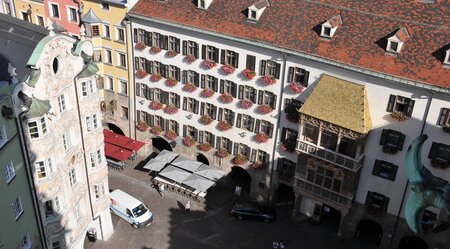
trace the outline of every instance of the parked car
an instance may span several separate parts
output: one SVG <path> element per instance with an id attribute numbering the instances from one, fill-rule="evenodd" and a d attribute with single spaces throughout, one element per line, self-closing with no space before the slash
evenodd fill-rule
<path id="1" fill-rule="evenodd" d="M 128 194 L 119 189 L 116 189 L 110 193 L 110 197 L 111 201 L 110 208 L 111 211 L 131 224 L 134 228 L 138 228 L 142 227 L 149 226 L 153 220 L 153 215 L 147 207 L 140 201 Z"/>
<path id="2" fill-rule="evenodd" d="M 276 213 L 274 209 L 270 207 L 251 202 L 236 202 L 231 211 L 231 215 L 236 218 L 240 220 L 244 219 L 261 220 L 263 221 L 268 222 L 272 221 L 276 219 Z"/>

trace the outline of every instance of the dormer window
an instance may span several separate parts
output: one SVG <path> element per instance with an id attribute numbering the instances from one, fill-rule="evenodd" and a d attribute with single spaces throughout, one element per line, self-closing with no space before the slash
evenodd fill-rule
<path id="1" fill-rule="evenodd" d="M 446 52 L 444 60 L 444 64 L 447 65 L 449 65 L 450 67 L 450 49 L 447 49 Z"/>
<path id="2" fill-rule="evenodd" d="M 338 26 L 342 24 L 342 20 L 340 15 L 338 14 L 336 15 L 335 15 L 326 21 L 321 25 L 321 32 L 320 36 L 323 37 L 328 38 L 332 38 L 338 27 Z"/>
<path id="3" fill-rule="evenodd" d="M 213 0 L 197 0 L 197 8 L 205 10 L 207 10 L 210 5 L 211 4 Z"/>
<path id="4" fill-rule="evenodd" d="M 405 42 L 409 39 L 410 35 L 406 27 L 403 26 L 398 29 L 392 37 L 387 38 L 387 44 L 386 51 L 389 52 L 397 54 L 400 53 L 401 50 Z"/>
<path id="5" fill-rule="evenodd" d="M 270 5 L 268 1 L 269 0 L 260 0 L 258 1 L 248 8 L 247 19 L 251 21 L 258 21 L 260 17 L 265 9 L 267 7 Z"/>

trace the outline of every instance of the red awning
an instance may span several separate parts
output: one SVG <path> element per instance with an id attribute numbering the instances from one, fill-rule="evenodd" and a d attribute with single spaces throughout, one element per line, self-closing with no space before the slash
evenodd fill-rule
<path id="1" fill-rule="evenodd" d="M 138 141 L 122 135 L 118 134 L 115 133 L 109 130 L 104 129 L 103 134 L 104 132 L 104 137 L 105 143 L 109 143 L 130 150 L 134 151 L 138 151 L 145 143 Z"/>
<path id="2" fill-rule="evenodd" d="M 124 161 L 128 159 L 133 153 L 132 151 L 125 149 L 115 145 L 111 144 L 105 142 L 104 145 L 105 156 L 113 158 L 120 161 Z"/>

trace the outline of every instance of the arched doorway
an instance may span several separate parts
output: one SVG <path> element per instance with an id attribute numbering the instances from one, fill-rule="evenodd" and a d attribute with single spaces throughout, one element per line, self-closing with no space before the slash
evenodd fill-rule
<path id="1" fill-rule="evenodd" d="M 160 151 L 165 150 L 172 151 L 172 147 L 169 142 L 164 139 L 160 137 L 154 137 L 153 139 L 152 137 L 152 142 L 153 148 L 157 150 L 158 151 L 154 151 L 159 153 Z"/>
<path id="2" fill-rule="evenodd" d="M 281 183 L 280 183 L 277 188 L 277 202 L 280 203 L 293 203 L 295 200 L 295 195 L 292 187 L 288 185 Z"/>
<path id="3" fill-rule="evenodd" d="M 383 231 L 381 226 L 376 222 L 371 220 L 363 220 L 358 223 L 358 224 L 354 237 L 358 239 L 366 242 L 371 245 L 379 246 L 383 235 Z"/>
<path id="4" fill-rule="evenodd" d="M 426 242 L 422 239 L 416 236 L 411 236 L 404 236 L 400 241 L 398 249 L 427 249 L 429 248 Z"/>
<path id="5" fill-rule="evenodd" d="M 124 132 L 116 125 L 111 123 L 107 123 L 107 125 L 108 129 L 112 131 L 117 134 L 123 135 L 125 136 Z"/>
<path id="6" fill-rule="evenodd" d="M 207 156 L 205 156 L 201 153 L 197 153 L 197 157 L 196 155 L 197 161 L 198 161 L 207 165 L 209 165 L 209 160 L 205 157 Z"/>
<path id="7" fill-rule="evenodd" d="M 229 174 L 233 184 L 233 189 L 234 191 L 236 185 L 241 187 L 241 194 L 247 195 L 250 193 L 251 187 L 251 177 L 246 170 L 238 166 L 233 166 L 230 174 Z"/>

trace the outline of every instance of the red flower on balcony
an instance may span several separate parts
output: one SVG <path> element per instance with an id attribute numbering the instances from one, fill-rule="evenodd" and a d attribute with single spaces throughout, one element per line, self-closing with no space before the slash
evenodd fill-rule
<path id="1" fill-rule="evenodd" d="M 171 58 L 175 57 L 177 54 L 177 52 L 173 50 L 168 50 L 165 55 L 166 57 Z"/>
<path id="2" fill-rule="evenodd" d="M 162 131 L 162 128 L 159 126 L 153 126 L 150 130 L 150 132 L 156 135 L 160 135 Z"/>
<path id="3" fill-rule="evenodd" d="M 254 70 L 246 69 L 242 71 L 242 74 L 249 80 L 253 79 L 256 75 L 256 72 Z"/>
<path id="4" fill-rule="evenodd" d="M 214 95 L 214 91 L 213 90 L 209 88 L 206 88 L 201 91 L 201 96 L 207 98 L 209 98 L 213 96 Z"/>
<path id="5" fill-rule="evenodd" d="M 204 143 L 200 143 L 198 147 L 199 147 L 199 149 L 206 152 L 210 150 L 212 148 L 211 144 L 210 144 L 206 142 Z"/>
<path id="6" fill-rule="evenodd" d="M 230 74 L 234 73 L 235 69 L 232 65 L 227 64 L 223 64 L 221 68 L 224 73 L 226 74 Z"/>
<path id="7" fill-rule="evenodd" d="M 145 70 L 138 69 L 140 70 L 137 70 L 135 74 L 137 78 L 141 79 L 146 77 L 148 74 Z"/>
<path id="8" fill-rule="evenodd" d="M 186 137 L 184 137 L 182 141 L 183 144 L 188 147 L 193 147 L 191 146 L 195 145 L 196 142 L 192 137 L 188 136 Z"/>
<path id="9" fill-rule="evenodd" d="M 171 87 L 172 87 L 176 86 L 178 82 L 175 78 L 170 77 L 168 78 L 167 78 L 165 82 L 166 86 Z"/>
<path id="10" fill-rule="evenodd" d="M 272 85 L 276 83 L 276 78 L 273 76 L 267 75 L 265 75 L 261 77 L 261 79 L 265 85 Z"/>
<path id="11" fill-rule="evenodd" d="M 145 44 L 141 42 L 137 42 L 135 46 L 136 49 L 139 50 L 143 50 L 147 47 L 146 46 Z"/>
<path id="12" fill-rule="evenodd" d="M 184 59 L 185 59 L 186 62 L 190 64 L 196 61 L 198 59 L 193 55 L 186 55 Z"/>
<path id="13" fill-rule="evenodd" d="M 161 48 L 156 46 L 152 46 L 150 49 L 150 52 L 154 54 L 156 54 L 160 52 L 161 52 Z"/>
<path id="14" fill-rule="evenodd" d="M 217 65 L 216 62 L 215 62 L 211 60 L 203 60 L 202 62 L 202 66 L 206 69 L 210 69 L 216 66 Z"/>
<path id="15" fill-rule="evenodd" d="M 221 102 L 226 103 L 231 103 L 233 100 L 234 99 L 233 96 L 227 93 L 223 93 L 220 97 Z"/>
<path id="16" fill-rule="evenodd" d="M 196 86 L 192 83 L 187 83 L 183 86 L 183 90 L 187 92 L 194 92 L 197 88 L 197 86 Z"/>
<path id="17" fill-rule="evenodd" d="M 200 120 L 199 120 L 202 124 L 207 125 L 211 124 L 213 120 L 209 115 L 204 115 L 202 116 L 201 116 Z"/>
<path id="18" fill-rule="evenodd" d="M 161 102 L 157 101 L 152 101 L 151 103 L 150 101 L 149 107 L 150 109 L 155 110 L 159 110 L 163 109 L 163 104 Z"/>
<path id="19" fill-rule="evenodd" d="M 238 165 L 242 165 L 248 162 L 247 161 L 247 160 L 245 156 L 241 154 L 239 154 L 235 156 L 233 160 L 234 163 Z"/>
<path id="20" fill-rule="evenodd" d="M 265 104 L 261 104 L 263 105 L 260 105 L 258 109 L 261 114 L 267 114 L 273 111 L 273 108 L 269 105 Z"/>
<path id="21" fill-rule="evenodd" d="M 292 93 L 296 93 L 299 94 L 303 92 L 304 91 L 304 87 L 301 84 L 293 82 L 289 84 L 289 89 Z"/>
<path id="22" fill-rule="evenodd" d="M 139 121 L 136 126 L 136 128 L 140 131 L 146 131 L 148 127 L 148 125 L 143 121 Z"/>
<path id="23" fill-rule="evenodd" d="M 164 109 L 164 112 L 168 114 L 172 114 L 171 115 L 176 113 L 178 112 L 178 108 L 176 106 L 170 105 L 166 105 Z"/>
<path id="24" fill-rule="evenodd" d="M 218 149 L 216 152 L 216 156 L 220 158 L 224 158 L 228 157 L 229 154 L 227 150 L 228 149 L 222 148 Z"/>
<path id="25" fill-rule="evenodd" d="M 232 128 L 231 124 L 230 124 L 226 121 L 220 121 L 217 126 L 218 129 L 222 131 L 226 131 L 231 129 Z"/>
<path id="26" fill-rule="evenodd" d="M 165 137 L 166 139 L 171 140 L 171 141 L 176 139 L 178 135 L 177 134 L 176 132 L 172 130 L 168 130 L 167 132 L 166 130 Z"/>
<path id="27" fill-rule="evenodd" d="M 239 106 L 243 109 L 249 109 L 251 106 L 252 108 L 253 102 L 247 99 L 243 99 L 239 101 Z"/>
<path id="28" fill-rule="evenodd" d="M 266 134 L 261 132 L 261 133 L 256 134 L 255 136 L 255 140 L 259 143 L 265 143 L 267 142 L 269 138 Z"/>
<path id="29" fill-rule="evenodd" d="M 155 73 L 150 76 L 150 80 L 154 82 L 157 82 L 162 79 L 162 76 L 160 74 L 156 73 Z"/>

